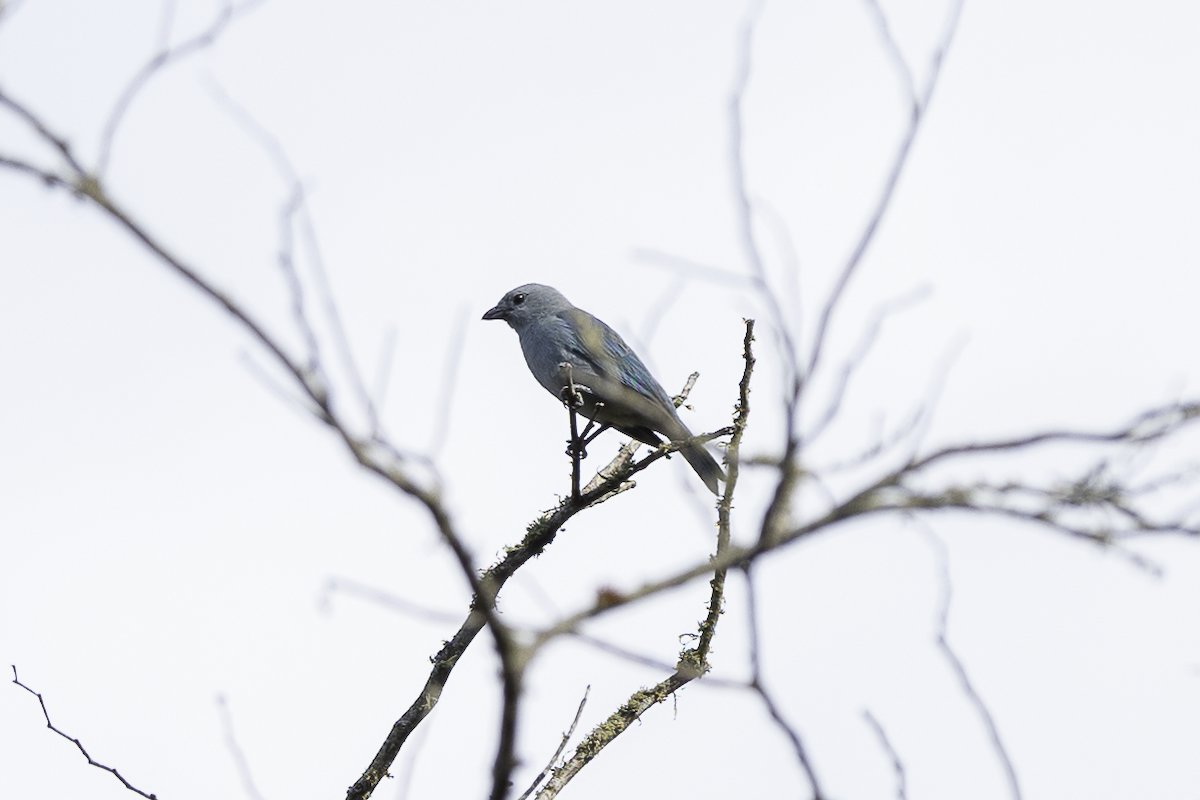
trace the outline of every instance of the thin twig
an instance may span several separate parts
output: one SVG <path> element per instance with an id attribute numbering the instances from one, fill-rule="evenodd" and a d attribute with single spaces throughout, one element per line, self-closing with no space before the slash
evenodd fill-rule
<path id="1" fill-rule="evenodd" d="M 877 0 L 865 0 L 874 17 L 877 27 L 889 56 L 892 60 L 903 87 L 907 94 L 915 114 L 919 112 L 920 101 L 916 92 L 916 85 L 911 69 L 891 31 L 885 13 Z"/>
<path id="2" fill-rule="evenodd" d="M 749 421 L 750 407 L 750 380 L 756 361 L 753 350 L 755 321 L 748 319 L 744 321 L 745 329 L 743 348 L 744 373 L 739 384 L 739 398 L 735 409 L 733 431 L 725 453 L 726 473 L 725 491 L 718 504 L 718 535 L 714 559 L 721 559 L 729 549 L 731 530 L 732 505 L 739 474 L 740 445 Z M 710 584 L 712 590 L 707 615 L 701 626 L 699 638 L 694 654 L 697 664 L 707 672 L 710 668 L 708 655 L 717 624 L 723 609 L 725 583 L 728 568 L 718 567 Z"/>
<path id="3" fill-rule="evenodd" d="M 898 800 L 906 800 L 906 775 L 904 766 L 881 724 L 869 710 L 863 710 L 864 718 L 872 729 L 883 748 L 891 760 L 896 777 L 896 793 Z"/>
<path id="4" fill-rule="evenodd" d="M 442 383 L 439 393 L 439 401 L 434 413 L 431 439 L 427 449 L 431 458 L 435 458 L 440 452 L 449 436 L 451 415 L 454 408 L 453 400 L 456 396 L 456 388 L 462 362 L 468 324 L 471 319 L 466 306 L 461 306 L 453 323 L 443 359 L 442 376 Z M 377 392 L 375 403 L 382 403 L 383 397 L 381 392 Z"/>
<path id="5" fill-rule="evenodd" d="M 0 89 L 0 104 L 8 108 L 33 129 L 37 136 L 52 146 L 63 158 L 71 172 L 79 176 L 85 175 L 86 171 L 73 154 L 65 138 L 53 134 L 44 122 L 23 105 Z M 4 158 L 5 165 L 40 175 L 48 184 L 52 182 L 56 185 L 72 185 L 70 181 L 16 159 Z"/>
<path id="6" fill-rule="evenodd" d="M 635 248 L 631 254 L 633 258 L 643 261 L 652 266 L 668 270 L 691 280 L 703 280 L 723 285 L 744 286 L 748 283 L 743 275 L 715 266 L 703 263 L 651 248 Z"/>
<path id="7" fill-rule="evenodd" d="M 937 83 L 944 57 L 953 40 L 963 0 L 955 0 L 950 11 L 947 27 L 940 43 L 931 60 L 930 70 L 922 91 L 918 97 L 910 88 L 913 99 L 911 119 L 893 160 L 892 165 L 866 224 L 825 303 L 821 312 L 807 366 L 804 371 L 804 381 L 810 381 L 819 364 L 833 316 L 850 281 L 860 265 L 890 205 Z M 886 41 L 892 41 L 884 20 L 883 33 Z M 883 18 L 880 13 L 876 18 L 877 22 Z"/>
<path id="8" fill-rule="evenodd" d="M 754 29 L 765 3 L 757 2 L 746 14 L 739 42 L 738 70 L 729 102 L 730 155 L 731 179 L 736 210 L 735 214 L 742 250 L 750 268 L 752 284 L 760 298 L 766 305 L 771 324 L 779 338 L 785 356 L 783 364 L 787 372 L 785 396 L 787 439 L 792 440 L 794 421 L 794 410 L 801 388 L 801 380 L 797 370 L 797 346 L 776 292 L 772 290 L 754 225 L 754 208 L 750 198 L 746 176 L 743 122 L 743 108 L 751 74 Z"/>
<path id="9" fill-rule="evenodd" d="M 745 565 L 744 572 L 747 588 L 747 607 L 749 627 L 749 651 L 751 666 L 751 676 L 750 687 L 760 698 L 772 719 L 790 741 L 796 754 L 797 760 L 805 774 L 812 789 L 814 800 L 820 800 L 824 797 L 811 762 L 798 731 L 787 722 L 763 682 L 760 662 L 759 629 L 757 613 L 756 593 L 751 566 Z"/>
<path id="10" fill-rule="evenodd" d="M 558 795 L 562 788 L 581 770 L 596 757 L 603 748 L 626 730 L 650 708 L 671 698 L 676 691 L 695 677 L 677 672 L 652 688 L 637 691 L 579 744 L 570 759 L 560 767 L 554 769 L 550 779 L 536 796 L 537 800 L 550 800 Z"/>
<path id="11" fill-rule="evenodd" d="M 385 407 L 397 341 L 397 334 L 395 326 L 389 326 L 385 331 L 378 356 L 375 377 L 370 394 L 372 405 L 375 409 Z M 376 437 L 383 437 L 384 433 L 379 421 L 375 419 L 372 435 Z M 454 386 L 447 381 L 443 386 L 442 398 L 448 398 Z M 436 456 L 439 450 L 436 437 L 430 447 L 431 456 Z M 457 373 L 457 356 L 453 374 Z"/>
<path id="12" fill-rule="evenodd" d="M 939 648 L 957 678 L 964 693 L 976 711 L 988 734 L 992 747 L 1005 774 L 1013 800 L 1021 800 L 1021 793 L 1015 769 L 1001 738 L 992 714 L 971 681 L 964 665 L 948 642 L 947 632 L 952 593 L 948 554 L 944 542 L 926 527 L 926 537 L 935 553 L 937 560 L 941 598 L 939 607 L 936 639 Z"/>
<path id="13" fill-rule="evenodd" d="M 371 398 L 353 355 L 348 336 L 333 298 L 332 290 L 307 204 L 307 193 L 299 174 L 282 144 L 274 135 L 255 119 L 250 112 L 231 98 L 215 81 L 210 86 L 210 93 L 218 103 L 259 146 L 271 160 L 280 176 L 288 185 L 295 201 L 296 217 L 306 247 L 311 273 L 316 283 L 317 296 L 329 327 L 337 357 L 340 359 L 354 394 L 367 415 L 372 435 L 379 436 L 380 427 L 377 412 L 377 400 Z M 310 359 L 315 361 L 317 354 L 315 343 L 310 336 Z M 294 294 L 299 292 L 299 280 L 290 285 Z M 311 325 L 306 318 L 301 323 L 302 331 Z"/>
<path id="14" fill-rule="evenodd" d="M 581 461 L 584 455 L 584 449 L 585 445 L 578 432 L 578 410 L 583 404 L 583 398 L 573 381 L 573 372 L 572 365 L 567 361 L 559 365 L 560 376 L 565 382 L 561 398 L 568 411 L 570 431 L 570 441 L 568 449 L 572 462 L 571 485 L 571 500 L 578 502 L 580 495 L 580 483 Z"/>
<path id="15" fill-rule="evenodd" d="M 227 700 L 224 695 L 218 695 L 216 701 L 221 719 L 227 747 L 234 761 L 241 779 L 246 795 L 254 800 L 263 800 L 263 797 L 255 785 L 247 757 L 236 740 L 231 713 L 229 709 Z"/>
<path id="16" fill-rule="evenodd" d="M 157 800 L 156 795 L 151 793 L 147 793 L 133 785 L 120 774 L 118 770 L 95 761 L 84 747 L 78 738 L 71 737 L 53 724 L 50 719 L 43 696 L 26 685 L 19 681 L 16 666 L 11 664 L 14 676 L 12 682 L 37 697 L 48 728 L 65 739 L 73 743 L 87 760 L 88 764 L 110 773 L 122 783 L 126 789 L 150 800 Z"/>
<path id="17" fill-rule="evenodd" d="M 926 286 L 879 305 L 873 312 L 869 322 L 857 346 L 841 368 L 831 397 L 824 411 L 807 430 L 803 437 L 803 446 L 811 447 L 837 416 L 851 379 L 866 359 L 878 339 L 884 323 L 892 316 L 907 310 L 929 296 L 931 290 Z"/>
<path id="18" fill-rule="evenodd" d="M 336 593 L 351 595 L 409 616 L 421 618 L 428 621 L 441 623 L 459 621 L 460 615 L 427 608 L 417 603 L 404 599 L 379 588 L 346 578 L 330 577 L 326 582 L 319 602 L 324 609 L 330 606 L 330 597 Z"/>
<path id="19" fill-rule="evenodd" d="M 227 2 L 210 25 L 199 34 L 173 48 L 166 45 L 135 74 L 114 105 L 102 134 L 94 174 L 98 179 L 104 176 L 109 161 L 117 130 L 128 109 L 142 88 L 159 72 L 169 64 L 211 46 L 235 18 L 258 4 L 262 0 L 247 0 L 237 5 Z"/>
<path id="20" fill-rule="evenodd" d="M 563 734 L 561 742 L 554 754 L 544 768 L 535 778 L 527 790 L 517 800 L 526 800 L 542 782 L 550 771 L 558 761 L 564 751 L 580 720 L 590 692 L 590 685 L 588 685 L 578 707 L 569 729 Z"/>
<path id="21" fill-rule="evenodd" d="M 322 381 L 328 385 L 329 380 L 321 365 L 319 341 L 307 314 L 303 284 L 295 263 L 294 224 L 296 217 L 301 211 L 306 200 L 301 186 L 294 186 L 291 195 L 280 210 L 280 239 L 277 260 L 281 272 L 284 276 L 290 298 L 293 321 L 304 341 L 307 353 L 305 368 L 312 374 L 321 376 Z"/>

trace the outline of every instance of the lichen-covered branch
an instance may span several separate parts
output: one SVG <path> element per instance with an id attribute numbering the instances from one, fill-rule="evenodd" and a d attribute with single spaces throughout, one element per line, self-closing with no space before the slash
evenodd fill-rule
<path id="1" fill-rule="evenodd" d="M 674 673 L 651 689 L 639 689 L 603 723 L 592 731 L 561 766 L 555 768 L 551 778 L 537 796 L 538 800 L 553 798 L 577 774 L 649 708 L 668 699 L 681 687 L 702 676 L 712 668 L 707 660 L 723 606 L 727 567 L 717 567 L 710 582 L 711 590 L 707 616 L 699 624 L 696 646 L 682 651 Z M 750 383 L 756 361 L 753 352 L 754 320 L 746 320 L 743 347 L 744 372 L 739 385 L 739 396 L 735 411 L 730 442 L 726 451 L 727 478 L 725 491 L 719 503 L 718 533 L 716 552 L 712 559 L 719 561 L 729 546 L 732 503 L 738 479 L 738 458 L 741 441 L 749 421 L 750 407 Z"/>

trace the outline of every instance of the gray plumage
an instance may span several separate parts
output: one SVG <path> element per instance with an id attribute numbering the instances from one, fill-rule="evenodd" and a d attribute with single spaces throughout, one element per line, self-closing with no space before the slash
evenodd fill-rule
<path id="1" fill-rule="evenodd" d="M 571 379 L 584 398 L 583 416 L 608 425 L 633 438 L 653 446 L 661 443 L 658 433 L 675 442 L 692 438 L 692 433 L 679 418 L 673 402 L 636 355 L 616 332 L 594 316 L 573 306 L 560 292 L 548 286 L 528 283 L 507 293 L 494 308 L 483 314 L 483 320 L 504 320 L 517 332 L 528 367 L 541 385 L 560 400 L 566 384 L 562 363 L 571 364 Z M 718 493 L 717 480 L 726 480 L 723 471 L 703 444 L 692 444 L 679 451 L 713 493 Z"/>

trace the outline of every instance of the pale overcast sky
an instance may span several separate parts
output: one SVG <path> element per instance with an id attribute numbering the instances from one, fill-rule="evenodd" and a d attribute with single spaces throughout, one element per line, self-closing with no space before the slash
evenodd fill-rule
<path id="1" fill-rule="evenodd" d="M 621 332 L 671 392 L 700 371 L 685 420 L 697 432 L 727 425 L 741 371 L 742 318 L 760 319 L 756 404 L 745 452 L 777 454 L 781 425 L 779 352 L 762 304 L 746 286 L 665 267 L 665 255 L 746 276 L 731 185 L 729 103 L 748 6 L 741 3 L 267 2 L 237 17 L 213 46 L 167 67 L 135 97 L 113 141 L 105 185 L 146 227 L 297 347 L 287 286 L 275 262 L 290 183 L 262 142 L 272 137 L 304 185 L 315 238 L 354 353 L 396 442 L 433 457 L 457 523 L 483 566 L 568 490 L 565 415 L 528 374 L 512 330 L 478 318 L 506 291 L 528 280 L 549 283 Z M 246 796 L 215 699 L 222 695 L 262 798 L 341 798 L 425 681 L 431 656 L 458 623 L 407 615 L 325 588 L 331 578 L 362 582 L 458 619 L 468 602 L 465 584 L 421 510 L 354 466 L 335 440 L 274 388 L 266 355 L 242 330 L 86 203 L 0 169 L 0 662 L 44 695 L 54 721 L 133 783 L 165 800 Z M 907 297 L 852 384 L 837 422 L 806 458 L 815 465 L 839 462 L 899 425 L 936 388 L 938 403 L 926 446 L 1065 427 L 1110 429 L 1150 406 L 1200 395 L 1200 5 L 1186 0 L 1095 2 L 967 0 L 931 106 L 884 223 L 848 293 L 829 342 L 832 365 L 851 355 L 879 305 Z M 878 718 L 906 767 L 909 799 L 988 800 L 1012 796 L 985 729 L 936 645 L 942 541 L 954 590 L 948 636 L 993 715 L 1027 800 L 1195 798 L 1200 785 L 1200 555 L 1195 542 L 1155 538 L 1130 547 L 1162 568 L 1158 578 L 1123 557 L 1036 527 L 952 514 L 847 525 L 792 547 L 760 567 L 765 679 L 805 741 L 828 796 L 842 800 L 896 797 L 893 768 L 862 713 Z M 747 181 L 771 275 L 802 346 L 811 343 L 818 308 L 861 232 L 907 124 L 906 91 L 865 1 L 766 2 L 756 22 L 743 121 Z M 112 104 L 164 38 L 179 44 L 211 23 L 220 4 L 22 0 L 0 14 L 0 87 L 44 116 L 88 164 L 97 157 Z M 566 797 L 806 797 L 809 789 L 787 742 L 749 693 L 698 683 L 642 719 L 568 787 Z M 538 626 L 589 603 L 601 587 L 630 588 L 703 559 L 714 547 L 709 497 L 679 457 L 638 477 L 639 488 L 579 518 L 504 590 L 506 620 Z M 492 645 L 480 636 L 376 798 L 480 797 L 489 785 L 498 709 Z M 582 733 L 663 672 L 564 641 L 533 665 L 519 744 L 518 794 L 552 753 L 589 683 Z M 129 798 L 130 793 L 45 727 L 35 699 L 12 684 L 0 690 L 0 797 Z M 590 633 L 670 664 L 703 612 L 709 588 L 701 581 L 589 627 Z M 918 84 L 946 25 L 944 2 L 883 3 Z M 734 578 L 713 655 L 714 678 L 747 677 L 745 584 Z M 1068 475 L 1084 461 L 1059 449 L 989 465 L 990 475 Z M 771 476 L 747 470 L 734 535 L 753 537 Z M 0 153 L 57 165 L 8 111 L 1 111 Z M 1198 438 L 1120 462 L 1138 477 L 1194 456 Z M 604 459 L 620 441 L 608 433 L 590 449 Z"/>

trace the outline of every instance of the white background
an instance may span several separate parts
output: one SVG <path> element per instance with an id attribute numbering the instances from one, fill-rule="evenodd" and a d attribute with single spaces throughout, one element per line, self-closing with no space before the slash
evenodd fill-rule
<path id="1" fill-rule="evenodd" d="M 567 489 L 564 414 L 527 373 L 513 332 L 478 318 L 506 291 L 529 280 L 549 283 L 623 333 L 670 392 L 701 371 L 685 420 L 696 431 L 727 425 L 739 378 L 742 317 L 761 319 L 749 455 L 779 452 L 779 354 L 762 306 L 746 287 L 664 267 L 651 250 L 746 275 L 731 189 L 729 109 L 747 7 L 734 3 L 274 3 L 239 16 L 216 45 L 155 76 L 132 104 L 115 140 L 105 185 L 151 231 L 298 347 L 285 283 L 275 262 L 281 209 L 291 188 L 234 105 L 276 139 L 303 182 L 324 265 L 358 364 L 380 395 L 384 426 L 403 447 L 433 456 L 457 524 L 483 566 Z M 458 623 L 407 615 L 324 587 L 332 577 L 369 584 L 458 620 L 468 599 L 463 580 L 416 505 L 355 468 L 335 440 L 260 377 L 267 357 L 239 328 L 87 204 L 7 171 L 0 174 L 0 662 L 46 696 L 54 722 L 138 786 L 165 799 L 245 796 L 216 698 L 223 695 L 257 788 L 265 798 L 341 798 L 424 682 L 430 657 Z M 1068 426 L 1109 429 L 1146 407 L 1197 395 L 1200 272 L 1200 6 L 1190 2 L 979 2 L 967 3 L 932 106 L 883 227 L 836 318 L 829 367 L 850 354 L 879 304 L 916 293 L 925 299 L 889 321 L 812 465 L 841 460 L 897 426 L 941 385 L 926 446 Z M 1131 547 L 1161 567 L 1159 578 L 1122 556 L 1030 526 L 945 515 L 844 526 L 791 548 L 759 569 L 766 681 L 805 741 L 831 798 L 895 797 L 892 767 L 861 713 L 877 716 L 906 766 L 909 798 L 1007 798 L 1008 788 L 983 726 L 936 646 L 940 562 L 930 532 L 946 544 L 954 594 L 948 636 L 991 709 L 1027 798 L 1195 798 L 1200 782 L 1200 558 L 1192 541 L 1149 539 Z M 907 121 L 906 94 L 863 2 L 769 2 L 757 20 L 744 120 L 748 183 L 772 273 L 803 345 L 811 343 L 815 312 L 862 229 Z M 698 684 L 648 714 L 567 788 L 570 798 L 807 796 L 808 788 L 786 741 L 749 693 Z M 679 457 L 638 477 L 639 489 L 577 519 L 501 596 L 509 622 L 539 625 L 590 602 L 600 587 L 628 588 L 703 559 L 713 548 L 711 500 Z M 39 112 L 92 164 L 113 102 L 162 40 L 163 4 L 23 0 L 0 17 L 0 87 Z M 498 723 L 494 653 L 481 635 L 376 797 L 480 797 L 488 783 Z M 549 757 L 590 683 L 582 733 L 663 673 L 566 641 L 545 652 L 529 674 L 518 792 Z M 44 726 L 35 698 L 12 684 L 0 688 L 0 797 L 131 797 Z M 700 582 L 592 626 L 588 631 L 669 664 L 702 614 L 708 587 Z M 922 81 L 947 12 L 936 2 L 886 6 L 905 55 Z M 746 677 L 745 583 L 733 579 L 713 658 L 716 678 Z M 1083 461 L 1059 449 L 992 465 L 997 474 L 1066 477 Z M 734 535 L 753 537 L 769 473 L 746 472 Z M 170 16 L 173 43 L 207 27 L 218 6 L 181 1 Z M 7 114 L 0 114 L 0 151 L 57 165 Z M 800 305 L 788 296 L 786 231 L 795 249 Z M 597 462 L 618 445 L 610 434 L 592 446 Z"/>

